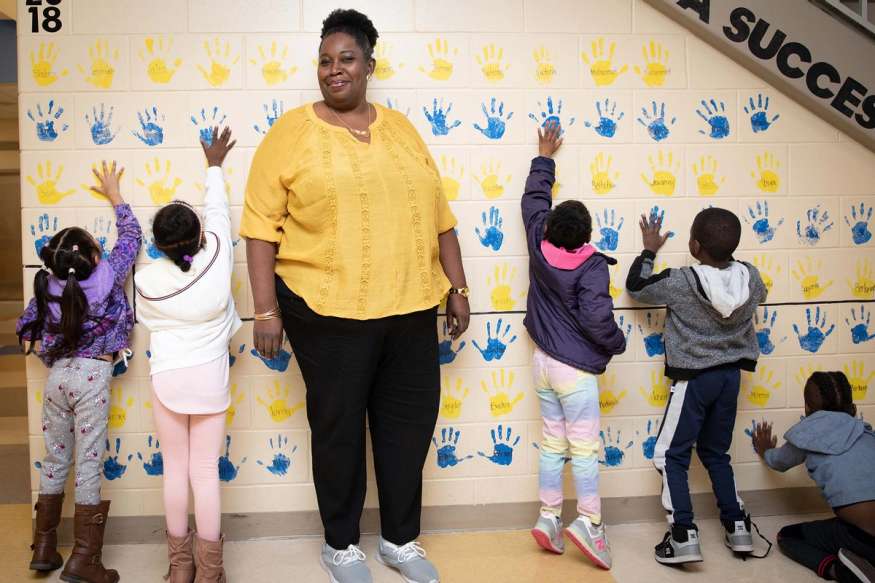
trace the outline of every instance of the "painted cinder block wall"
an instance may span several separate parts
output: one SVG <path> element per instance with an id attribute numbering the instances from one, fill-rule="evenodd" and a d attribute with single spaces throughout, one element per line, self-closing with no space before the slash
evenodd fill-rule
<path id="1" fill-rule="evenodd" d="M 862 415 L 875 418 L 875 325 L 869 321 L 875 295 L 871 209 L 875 206 L 875 156 L 639 0 L 399 0 L 384 2 L 358 0 L 342 4 L 368 12 L 382 33 L 370 99 L 406 113 L 431 147 L 456 213 L 475 314 L 464 339 L 450 343 L 440 322 L 443 387 L 441 414 L 425 472 L 426 506 L 536 502 L 540 415 L 530 373 L 531 344 L 522 326 L 528 277 L 518 200 L 536 145 L 535 127 L 547 116 L 558 116 L 568 133 L 558 159 L 557 199 L 581 198 L 594 214 L 594 242 L 620 261 L 612 276 L 618 320 L 628 335 L 628 350 L 601 379 L 604 441 L 601 489 L 607 497 L 656 495 L 660 484 L 648 460 L 667 394 L 660 339 L 665 312 L 635 305 L 622 289 L 626 272 L 640 246 L 637 217 L 657 206 L 675 235 L 660 256 L 659 267 L 687 265 L 686 243 L 692 216 L 711 204 L 731 209 L 743 218 L 744 234 L 738 257 L 756 263 L 772 290 L 757 319 L 764 355 L 757 373 L 744 376 L 733 453 L 740 490 L 756 490 L 808 485 L 804 470 L 773 474 L 758 463 L 745 432 L 755 419 L 768 419 L 781 432 L 802 414 L 802 381 L 812 369 L 844 369 L 852 379 Z M 19 0 L 19 45 L 24 293 L 29 298 L 38 245 L 60 227 L 78 223 L 113 244 L 114 227 L 109 206 L 88 193 L 91 165 L 115 157 L 127 168 L 122 188 L 147 233 L 139 265 L 153 260 L 149 217 L 172 197 L 201 202 L 204 165 L 198 131 L 216 122 L 231 124 L 239 143 L 225 164 L 235 224 L 239 221 L 249 161 L 264 132 L 283 111 L 317 98 L 315 62 L 321 20 L 340 3 L 308 0 L 152 0 L 61 0 L 59 32 L 30 32 L 30 14 Z M 246 324 L 231 344 L 233 397 L 226 448 L 220 462 L 224 512 L 315 511 L 302 381 L 292 356 L 265 364 L 251 353 L 251 324 Z M 133 337 L 134 359 L 114 381 L 104 486 L 116 515 L 160 515 L 160 450 L 151 416 L 146 332 L 138 326 Z M 31 461 L 41 459 L 40 400 L 46 369 L 33 357 L 27 362 Z M 243 245 L 238 245 L 234 287 L 241 316 L 252 315 Z M 711 488 L 700 464 L 694 460 L 691 486 L 699 493 Z M 372 483 L 367 505 L 377 505 Z"/>

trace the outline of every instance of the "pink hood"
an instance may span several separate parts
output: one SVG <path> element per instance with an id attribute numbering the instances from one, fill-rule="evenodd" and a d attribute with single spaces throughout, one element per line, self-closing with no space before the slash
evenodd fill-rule
<path id="1" fill-rule="evenodd" d="M 574 270 L 587 261 L 597 251 L 591 244 L 585 244 L 576 250 L 568 251 L 563 248 L 557 247 L 545 239 L 541 241 L 541 251 L 548 263 L 553 267 L 565 270 Z"/>

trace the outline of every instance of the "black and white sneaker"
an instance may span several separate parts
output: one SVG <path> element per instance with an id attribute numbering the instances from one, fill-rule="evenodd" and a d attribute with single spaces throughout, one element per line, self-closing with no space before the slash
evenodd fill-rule
<path id="1" fill-rule="evenodd" d="M 666 533 L 662 542 L 655 547 L 655 558 L 657 562 L 664 564 L 682 564 L 703 561 L 698 536 L 697 526 L 688 527 L 679 525 L 672 525 L 671 529 Z"/>
<path id="2" fill-rule="evenodd" d="M 862 583 L 875 583 L 875 566 L 864 558 L 842 547 L 838 553 L 839 565 L 836 565 L 836 572 L 838 575 L 840 570 L 851 573 L 858 580 Z M 845 578 L 839 577 L 840 581 Z"/>
<path id="3" fill-rule="evenodd" d="M 743 520 L 731 522 L 722 522 L 725 530 L 724 539 L 726 546 L 736 553 L 750 553 L 754 551 L 750 516 L 747 514 Z"/>

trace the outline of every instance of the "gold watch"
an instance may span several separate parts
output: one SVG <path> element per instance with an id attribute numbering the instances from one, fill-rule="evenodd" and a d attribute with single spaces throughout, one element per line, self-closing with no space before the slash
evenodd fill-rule
<path id="1" fill-rule="evenodd" d="M 448 292 L 448 295 L 458 294 L 463 297 L 468 298 L 470 294 L 470 291 L 468 287 L 461 287 L 459 288 L 451 287 Z"/>

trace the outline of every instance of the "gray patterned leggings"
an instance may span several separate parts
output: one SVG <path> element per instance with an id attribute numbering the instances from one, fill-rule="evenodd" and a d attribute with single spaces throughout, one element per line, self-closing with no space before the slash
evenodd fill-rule
<path id="1" fill-rule="evenodd" d="M 111 363 L 101 360 L 85 358 L 66 358 L 55 361 L 46 383 L 43 398 L 42 427 L 47 452 L 40 469 L 40 494 L 59 494 L 63 492 L 69 471 L 73 463 L 74 449 L 76 454 L 75 491 L 76 504 L 95 505 L 101 501 L 100 490 L 101 483 L 100 466 L 106 441 L 109 403 L 109 385 L 112 369 Z"/>

